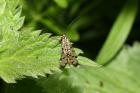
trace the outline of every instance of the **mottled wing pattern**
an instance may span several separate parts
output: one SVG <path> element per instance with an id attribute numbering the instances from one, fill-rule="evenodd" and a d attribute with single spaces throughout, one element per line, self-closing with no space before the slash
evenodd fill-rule
<path id="1" fill-rule="evenodd" d="M 61 57 L 60 61 L 61 59 L 60 67 L 65 67 L 67 64 L 77 66 L 78 64 L 77 57 L 73 48 L 72 49 L 72 45 L 68 38 L 67 39 L 66 35 L 62 35 L 61 40 L 62 52 Z"/>

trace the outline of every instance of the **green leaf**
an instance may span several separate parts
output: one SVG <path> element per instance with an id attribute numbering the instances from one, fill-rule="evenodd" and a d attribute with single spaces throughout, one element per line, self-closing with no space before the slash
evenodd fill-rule
<path id="1" fill-rule="evenodd" d="M 60 37 L 50 37 L 50 34 L 45 34 L 39 35 L 40 33 L 40 31 L 32 31 L 34 32 L 28 31 L 26 28 L 26 31 L 23 31 L 19 33 L 19 37 L 18 37 L 16 42 L 15 39 L 11 40 L 10 41 L 10 42 L 3 45 L 2 43 L 1 48 L 2 46 L 0 53 L 0 74 L 1 78 L 7 82 L 8 83 L 14 83 L 15 81 L 15 79 L 20 79 L 25 77 L 23 76 L 29 76 L 37 78 L 39 74 L 40 75 L 44 77 L 45 73 L 51 74 L 57 71 L 60 71 L 59 66 L 61 52 L 61 48 L 59 43 L 60 41 Z M 92 62 L 89 61 L 89 64 L 88 62 L 84 63 L 85 62 L 84 60 L 90 60 L 82 57 L 78 57 L 78 60 L 83 60 L 78 63 L 85 65 L 92 65 Z M 82 51 L 78 49 L 74 49 L 76 50 L 76 54 L 82 53 Z M 9 47 L 6 46 L 8 45 Z M 11 42 L 13 43 L 10 43 Z M 94 67 L 94 64 L 93 65 Z"/>
<path id="2" fill-rule="evenodd" d="M 129 34 L 135 19 L 138 7 L 138 0 L 128 0 L 124 7 L 120 13 L 112 28 L 110 33 L 109 34 L 109 35 L 98 56 L 97 55 L 97 59 L 96 61 L 100 64 L 104 64 L 111 60 L 114 56 L 119 50 L 123 45 L 127 38 Z"/>
<path id="3" fill-rule="evenodd" d="M 114 60 L 106 67 L 100 67 L 94 66 L 96 67 L 84 66 L 83 65 L 78 68 L 74 68 L 66 69 L 62 72 L 56 74 L 50 75 L 47 79 L 45 78 L 41 78 L 41 79 L 37 81 L 38 85 L 42 86 L 44 91 L 47 93 L 139 93 L 140 89 L 140 82 L 139 78 L 140 78 L 139 72 L 140 68 L 140 57 L 139 59 L 140 53 L 140 45 L 139 43 L 135 43 L 133 47 L 124 47 L 124 48 Z"/>
<path id="4" fill-rule="evenodd" d="M 24 20 L 24 17 L 20 17 L 21 9 L 20 5 L 19 7 L 18 4 L 18 0 L 16 1 L 14 0 L 5 0 L 7 1 L 3 1 L 0 5 L 0 6 L 2 10 L 1 14 L 0 15 L 0 27 L 1 25 L 0 30 L 0 34 L 1 44 L 4 43 L 8 42 L 13 39 L 14 39 L 16 40 L 18 36 L 18 34 L 17 30 L 19 30 L 23 24 Z M 13 2 L 15 1 L 15 3 Z"/>
<path id="5" fill-rule="evenodd" d="M 44 76 L 46 72 L 47 73 L 52 73 L 52 71 L 59 71 L 59 62 L 61 50 L 59 43 L 60 39 L 60 37 L 50 37 L 50 34 L 44 34 L 40 35 L 40 31 L 31 31 L 27 29 L 24 31 L 18 32 L 18 31 L 21 27 L 23 23 L 24 19 L 23 17 L 20 17 L 21 9 L 20 5 L 18 8 L 16 0 L 15 1 L 9 0 L 10 1 L 7 0 L 3 3 L 7 3 L 3 12 L 1 12 L 0 19 L 0 27 L 1 25 L 0 32 L 0 77 L 5 81 L 8 83 L 14 83 L 16 79 L 20 79 L 26 76 L 29 76 L 36 77 L 39 75 Z M 3 7 L 3 5 L 1 4 L 2 6 L 0 6 L 1 7 Z"/>
<path id="6" fill-rule="evenodd" d="M 17 37 L 17 41 L 13 40 L 13 43 L 11 39 L 10 41 L 11 43 L 2 44 L 1 47 L 5 49 L 3 50 L 1 50 L 0 53 L 0 75 L 2 79 L 9 83 L 11 83 L 15 82 L 15 79 L 19 79 L 24 77 L 25 76 L 31 76 L 36 78 L 39 74 L 40 75 L 44 76 L 46 72 L 47 73 L 52 73 L 52 71 L 59 71 L 59 62 L 61 50 L 60 51 L 59 41 L 60 37 L 50 37 L 49 39 L 50 34 L 44 34 L 39 36 L 40 31 L 28 32 L 30 31 L 24 31 L 20 33 L 18 39 Z M 6 46 L 8 45 L 9 47 Z"/>
<path id="7" fill-rule="evenodd" d="M 42 31 L 31 31 L 31 29 L 25 29 L 21 31 L 18 31 L 21 27 L 24 21 L 24 17 L 20 17 L 21 11 L 21 7 L 16 5 L 18 4 L 13 2 L 15 1 L 10 1 L 6 0 L 8 1 L 1 2 L 5 4 L 6 3 L 5 7 L 4 5 L 0 4 L 3 9 L 2 10 L 0 17 L 0 27 L 1 25 L 0 32 L 0 76 L 5 82 L 10 83 L 15 83 L 17 79 L 20 79 L 26 77 L 24 76 L 29 76 L 37 78 L 39 76 L 45 76 L 46 72 L 47 74 L 51 74 L 57 71 L 59 72 L 60 71 L 59 67 L 61 52 L 60 40 L 60 36 L 52 37 L 49 36 L 51 35 L 47 33 L 41 35 L 40 32 Z M 77 55 L 82 52 L 81 51 L 77 49 L 76 48 L 76 53 Z M 12 5 L 13 7 L 13 8 L 11 7 Z"/>
<path id="8" fill-rule="evenodd" d="M 68 6 L 68 0 L 55 0 L 53 1 L 57 3 L 56 4 L 62 8 L 67 8 Z"/>
<path id="9" fill-rule="evenodd" d="M 87 58 L 82 56 L 78 56 L 79 65 L 80 64 L 86 66 L 95 67 L 99 67 L 102 66 L 97 64 L 91 60 Z"/>
<path id="10" fill-rule="evenodd" d="M 47 80 L 49 76 L 50 77 L 51 76 L 52 78 L 52 75 L 48 75 L 48 77 L 46 76 L 47 77 L 42 77 L 38 79 L 33 79 L 27 78 L 22 80 L 18 80 L 18 82 L 13 84 L 8 84 L 7 86 L 9 87 L 5 89 L 6 93 L 26 93 L 27 91 L 31 93 L 39 93 L 37 92 L 42 93 L 46 93 L 45 89 L 44 91 L 43 88 L 39 85 L 42 84 L 40 85 L 44 84 L 44 86 L 48 85 L 47 87 L 48 89 L 49 85 L 52 85 L 52 84 L 47 84 L 46 80 L 44 83 L 44 79 Z M 83 65 L 86 66 L 84 65 L 89 66 L 98 67 L 98 65 L 92 61 L 84 57 L 80 56 L 79 55 L 78 60 L 82 67 Z M 82 53 L 82 51 L 78 49 L 75 49 L 77 54 Z M 55 84 L 59 84 L 55 82 L 60 82 L 60 81 L 56 79 L 53 84 L 55 85 L 56 86 Z M 72 93 L 76 93 L 72 91 L 76 91 L 74 90 L 71 91 L 70 88 L 68 93 L 70 92 Z M 56 88 L 54 91 L 59 93 L 59 92 Z M 60 75 L 60 71 L 59 73 L 56 74 L 59 75 Z M 35 81 L 38 82 L 36 85 Z M 75 67 L 71 68 L 74 69 L 75 69 Z M 67 87 L 68 85 L 65 86 L 68 88 L 70 87 Z M 65 73 L 66 68 L 64 71 Z M 58 88 L 61 86 L 57 85 L 59 86 Z M 79 68 L 78 66 L 77 68 Z M 50 91 L 49 93 L 51 93 Z M 78 91 L 77 93 L 79 93 Z M 51 87 L 53 86 L 50 86 Z"/>
<path id="11" fill-rule="evenodd" d="M 25 77 L 26 76 L 30 76 L 36 78 L 39 76 L 45 76 L 46 72 L 47 74 L 51 74 L 58 71 L 59 72 L 60 71 L 59 67 L 61 52 L 60 40 L 60 36 L 50 37 L 50 34 L 46 33 L 47 34 L 40 34 L 41 31 L 31 31 L 31 29 L 25 29 L 21 31 L 18 31 L 21 27 L 24 21 L 24 17 L 20 17 L 21 11 L 21 7 L 16 5 L 18 4 L 13 2 L 15 1 L 7 1 L 9 0 L 1 2 L 7 5 L 3 6 L 4 5 L 0 4 L 3 9 L 2 10 L 0 17 L 0 27 L 1 25 L 0 32 L 0 76 L 5 82 L 10 83 L 15 83 L 17 79 L 20 79 Z M 81 54 L 81 50 L 76 49 L 76 52 L 77 56 L 80 52 Z"/>

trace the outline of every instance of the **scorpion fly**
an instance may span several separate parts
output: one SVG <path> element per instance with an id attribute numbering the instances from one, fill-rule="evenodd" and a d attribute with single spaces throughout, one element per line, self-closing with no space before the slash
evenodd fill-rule
<path id="1" fill-rule="evenodd" d="M 73 48 L 72 49 L 72 44 L 66 36 L 67 35 L 62 35 L 61 40 L 62 54 L 61 55 L 60 62 L 61 60 L 60 67 L 60 68 L 64 68 L 67 64 L 77 66 L 78 64 L 78 62 L 77 57 Z"/>

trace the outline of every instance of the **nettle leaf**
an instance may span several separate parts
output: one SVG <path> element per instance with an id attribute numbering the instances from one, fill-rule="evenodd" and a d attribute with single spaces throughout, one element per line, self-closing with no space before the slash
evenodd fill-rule
<path id="1" fill-rule="evenodd" d="M 1 28 L 0 29 L 2 34 L 2 30 L 3 32 L 3 33 L 7 31 L 8 32 L 12 31 L 13 32 L 14 32 L 20 29 L 23 24 L 24 20 L 24 17 L 20 17 L 21 11 L 21 6 L 18 6 L 18 0 L 1 0 L 0 3 L 1 3 L 0 6 L 1 10 L 0 17 L 0 24 Z"/>
<path id="2" fill-rule="evenodd" d="M 21 27 L 23 23 L 24 19 L 23 17 L 20 17 L 21 9 L 20 5 L 18 8 L 17 3 L 19 1 L 13 0 L 4 0 L 0 2 L 6 4 L 4 5 L 0 4 L 2 8 L 2 11 L 0 17 L 0 42 L 0 77 L 8 83 L 14 83 L 15 81 L 15 79 L 19 79 L 24 77 L 27 76 L 37 77 L 37 75 L 45 75 L 45 73 L 49 73 L 53 72 L 50 70 L 58 70 L 60 51 L 60 45 L 58 48 L 57 46 L 59 42 L 60 37 L 53 37 L 49 38 L 50 34 L 46 34 L 40 35 L 40 31 L 32 31 L 28 30 L 19 32 L 18 31 Z"/>
<path id="3" fill-rule="evenodd" d="M 29 76 L 37 78 L 39 76 L 45 76 L 46 73 L 49 74 L 53 73 L 57 71 L 59 72 L 60 71 L 59 66 L 60 62 L 61 50 L 60 40 L 60 36 L 58 36 L 50 37 L 50 34 L 46 33 L 47 34 L 40 34 L 41 31 L 32 31 L 29 29 L 25 29 L 21 31 L 17 31 L 21 28 L 24 21 L 24 17 L 20 17 L 21 11 L 21 6 L 18 6 L 18 0 L 16 3 L 16 0 L 2 0 L 4 1 L 0 1 L 0 6 L 1 10 L 0 15 L 0 77 L 5 81 L 8 83 L 13 83 L 17 82 L 14 80 L 24 78 L 25 76 Z M 75 49 L 77 55 L 82 52 L 81 50 L 77 49 Z M 82 62 L 81 64 L 90 65 L 93 63 L 89 61 L 89 64 L 87 63 Z M 86 58 L 80 57 L 82 60 L 87 60 Z"/>
<path id="4" fill-rule="evenodd" d="M 41 77 L 36 79 L 32 78 L 28 78 L 20 80 L 17 81 L 19 82 L 12 84 L 7 85 L 10 86 L 4 90 L 8 93 L 26 93 L 27 91 L 31 93 L 54 93 L 54 92 L 57 93 L 63 93 L 60 91 L 67 91 L 69 93 L 80 93 L 78 92 L 79 90 L 79 86 L 75 88 L 76 87 L 71 87 L 71 82 L 70 84 L 72 78 L 77 72 L 75 73 L 74 71 L 74 74 L 72 68 L 73 69 L 77 71 L 76 69 L 78 69 L 85 66 L 89 67 L 93 66 L 92 67 L 96 68 L 100 65 L 95 64 L 94 62 L 87 58 L 80 56 L 78 56 L 78 60 L 81 65 L 79 66 L 81 67 L 72 67 L 70 68 L 72 69 L 70 70 L 69 69 L 71 69 L 67 68 L 63 70 L 64 75 L 63 75 L 59 72 L 58 71 L 56 75 L 56 73 L 51 75 L 48 74 L 46 77 Z M 80 53 L 83 52 L 79 49 L 75 49 L 76 51 L 76 53 Z M 67 72 L 68 70 L 73 72 L 71 72 L 71 74 L 70 78 L 68 77 L 69 73 L 67 74 Z M 76 81 L 80 86 L 81 82 L 76 76 L 75 78 L 79 81 Z M 84 80 L 83 78 L 82 83 Z M 69 83 L 69 84 L 67 83 L 68 81 Z M 54 90 L 52 89 L 53 87 L 54 89 Z M 52 81 L 53 79 L 53 83 Z M 48 82 L 49 81 L 51 82 Z M 38 83 L 35 83 L 36 82 Z M 43 89 L 44 88 L 46 89 Z M 47 92 L 46 91 L 47 89 Z"/>
<path id="5" fill-rule="evenodd" d="M 18 4 L 18 0 L 1 0 L 0 3 L 0 7 L 1 11 L 0 16 L 0 48 L 1 46 L 0 50 L 1 51 L 5 50 L 7 48 L 5 47 L 10 47 L 10 44 L 14 42 L 12 41 L 17 41 L 19 35 L 20 34 L 16 31 L 20 29 L 24 21 L 24 17 L 20 17 L 21 9 L 20 5 L 19 7 Z M 1 45 L 7 45 L 4 47 Z"/>
<path id="6" fill-rule="evenodd" d="M 140 89 L 140 79 L 139 81 L 140 76 L 139 72 L 140 68 L 140 45 L 139 43 L 135 43 L 133 47 L 124 47 L 124 48 L 112 62 L 107 66 L 98 68 L 97 66 L 93 67 L 87 66 L 82 66 L 78 68 L 74 68 L 66 69 L 64 71 L 57 74 L 55 74 L 46 79 L 47 78 L 42 78 L 41 80 L 37 81 L 38 85 L 42 86 L 44 91 L 47 93 L 139 93 Z"/>
<path id="7" fill-rule="evenodd" d="M 61 52 L 61 47 L 59 43 L 60 41 L 60 36 L 52 37 L 50 37 L 50 34 L 45 34 L 39 35 L 40 31 L 35 31 L 31 32 L 27 30 L 25 31 L 19 32 L 19 36 L 16 41 L 12 40 L 14 41 L 8 45 L 11 47 L 7 47 L 7 45 L 1 45 L 1 47 L 6 47 L 5 50 L 1 51 L 0 58 L 0 75 L 7 83 L 15 82 L 15 79 L 19 79 L 24 77 L 25 76 L 29 76 L 36 77 L 39 75 L 44 76 L 46 72 L 47 73 L 50 74 L 56 71 L 60 71 L 59 67 Z M 97 64 L 92 63 L 92 61 L 86 58 L 82 57 L 79 56 L 78 59 L 80 64 L 87 65 L 91 65 L 95 66 Z M 83 52 L 79 49 L 75 49 L 77 55 Z M 89 60 L 88 62 L 84 62 L 87 60 Z"/>
<path id="8" fill-rule="evenodd" d="M 37 75 L 45 75 L 45 73 L 52 73 L 51 70 L 59 70 L 59 65 L 60 53 L 60 46 L 58 45 L 59 41 L 59 37 L 50 37 L 49 39 L 50 34 L 44 34 L 39 36 L 40 31 L 36 31 L 32 32 L 27 32 L 27 34 L 24 33 L 26 32 L 22 32 L 20 33 L 17 41 L 13 41 L 13 44 L 9 45 L 11 46 L 5 49 L 5 50 L 1 52 L 0 59 L 0 74 L 3 79 L 7 82 L 9 83 L 11 82 L 15 82 L 15 79 L 22 78 L 25 76 L 23 75 L 28 76 L 37 77 Z"/>

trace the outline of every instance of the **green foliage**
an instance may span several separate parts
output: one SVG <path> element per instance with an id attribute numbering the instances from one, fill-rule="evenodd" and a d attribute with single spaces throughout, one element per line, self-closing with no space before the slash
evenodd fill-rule
<path id="1" fill-rule="evenodd" d="M 25 93 L 21 90 L 24 88 L 26 90 L 30 88 L 24 85 L 30 81 L 30 86 L 33 86 L 34 89 L 35 86 L 39 86 L 40 92 L 42 91 L 44 93 L 94 93 L 98 92 L 105 93 L 139 93 L 140 89 L 139 88 L 140 80 L 139 82 L 140 75 L 137 73 L 139 73 L 140 59 L 139 57 L 140 53 L 140 44 L 138 43 L 136 43 L 132 46 L 134 47 L 125 46 L 123 49 L 113 61 L 108 66 L 104 67 L 100 67 L 100 68 L 96 66 L 93 67 L 87 66 L 82 65 L 81 67 L 77 68 L 72 68 L 66 69 L 62 72 L 57 73 L 52 75 L 49 75 L 48 78 L 44 78 L 36 79 L 37 85 L 36 85 L 32 79 L 20 81 L 16 84 L 13 85 L 15 86 L 14 89 L 11 85 L 9 88 L 9 91 L 6 93 L 16 93 L 17 89 L 19 90 L 19 93 Z M 32 90 L 32 92 L 30 93 L 37 93 Z M 39 91 L 39 90 L 35 88 L 35 90 Z M 40 88 L 41 86 L 42 88 L 41 90 Z"/>
<path id="2" fill-rule="evenodd" d="M 139 43 L 135 43 L 133 47 L 124 47 L 124 48 L 112 62 L 107 67 L 97 68 L 90 67 L 86 66 L 83 66 L 79 68 L 75 68 L 67 69 L 63 72 L 49 77 L 48 79 L 43 79 L 39 81 L 40 85 L 45 89 L 43 90 L 47 92 L 45 93 L 72 93 L 94 93 L 98 92 L 105 93 L 139 93 L 140 89 L 139 88 L 140 80 L 139 82 L 140 75 L 137 73 L 139 73 L 140 59 L 139 57 L 140 53 L 140 45 Z"/>
<path id="3" fill-rule="evenodd" d="M 128 0 L 126 3 L 126 4 L 119 15 L 113 26 L 109 35 L 98 56 L 96 61 L 101 64 L 104 64 L 111 60 L 120 49 L 123 45 L 127 38 L 129 34 L 135 19 L 138 7 L 138 0 Z"/>
<path id="4" fill-rule="evenodd" d="M 3 14 L 2 12 L 0 24 L 2 25 L 1 30 L 1 38 L 0 59 L 0 77 L 5 81 L 8 83 L 12 83 L 15 82 L 16 79 L 20 79 L 26 76 L 37 77 L 38 77 L 38 75 L 44 76 L 46 72 L 47 73 L 50 74 L 56 71 L 60 71 L 59 66 L 61 52 L 60 41 L 60 36 L 56 37 L 50 37 L 50 34 L 41 34 L 40 36 L 40 31 L 30 31 L 30 29 L 25 29 L 19 32 L 17 30 L 22 26 L 23 22 L 23 17 L 20 17 L 21 9 L 21 7 L 16 8 L 17 6 L 15 5 L 15 11 L 11 9 L 14 9 L 12 8 L 8 8 L 10 7 L 9 4 L 12 5 L 10 2 L 11 1 L 6 1 L 6 7 L 5 5 L 0 7 L 5 7 L 5 9 L 3 9 Z M 80 57 L 79 58 L 83 60 L 78 62 L 81 64 L 83 64 L 88 65 L 89 64 L 82 61 L 86 60 L 86 58 Z M 77 55 L 82 52 L 81 50 L 77 49 L 76 48 L 76 53 Z M 13 12 L 14 13 L 16 10 L 16 13 L 12 15 L 12 10 Z M 90 62 L 89 65 L 91 65 L 92 65 L 92 62 Z M 9 18 L 10 16 L 10 20 Z"/>
<path id="5" fill-rule="evenodd" d="M 7 48 L 7 43 L 4 45 L 6 46 L 2 45 L 1 46 L 6 49 L 2 51 L 1 50 L 1 54 L 0 59 L 1 57 L 0 64 L 0 75 L 7 83 L 15 82 L 15 79 L 22 78 L 25 76 L 28 76 L 37 77 L 37 75 L 43 75 L 46 73 L 51 73 L 50 69 L 51 70 L 59 70 L 59 65 L 60 51 L 60 47 L 58 46 L 59 40 L 57 37 L 53 37 L 49 38 L 49 34 L 44 34 L 39 36 L 39 31 L 29 32 L 30 31 L 24 32 L 24 31 L 20 33 L 19 34 L 19 38 L 18 36 L 17 41 L 13 40 L 13 43 L 9 45 L 11 47 Z"/>
<path id="6" fill-rule="evenodd" d="M 52 38 L 49 39 L 49 34 L 39 36 L 39 31 L 32 32 L 30 31 L 17 32 L 18 29 L 22 26 L 23 22 L 23 17 L 20 17 L 21 9 L 21 7 L 15 8 L 17 7 L 17 3 L 12 2 L 14 1 L 10 1 L 6 0 L 8 1 L 3 1 L 5 4 L 1 6 L 3 10 L 0 17 L 1 20 L 0 21 L 1 27 L 0 32 L 1 30 L 0 37 L 1 35 L 0 56 L 1 60 L 0 61 L 0 76 L 7 82 L 15 82 L 15 79 L 19 78 L 24 77 L 24 75 L 36 77 L 38 75 L 43 75 L 45 71 L 46 72 L 50 72 L 46 70 L 46 66 L 48 66 L 44 62 L 46 58 L 44 55 L 48 54 L 46 49 L 43 47 L 48 46 L 52 46 L 52 48 L 54 44 L 50 43 L 49 42 L 53 42 L 53 43 L 57 44 L 58 40 L 56 40 Z M 40 66 L 42 62 L 42 66 L 45 66 L 44 68 Z M 46 45 L 47 40 L 48 42 L 47 44 Z M 51 52 L 51 49 L 47 49 L 50 50 Z M 36 51 L 39 50 L 41 51 Z M 41 67 L 40 69 L 38 68 Z"/>
<path id="7" fill-rule="evenodd" d="M 50 34 L 46 34 L 40 35 L 40 31 L 32 31 L 34 32 L 28 31 L 29 30 L 19 32 L 17 31 L 22 25 L 23 21 L 23 17 L 20 17 L 21 8 L 20 7 L 16 8 L 17 7 L 15 3 L 10 1 L 5 1 L 6 5 L 3 13 L 1 14 L 0 23 L 2 27 L 1 28 L 1 32 L 0 36 L 1 36 L 0 55 L 0 77 L 8 83 L 15 82 L 15 79 L 19 79 L 25 77 L 23 76 L 28 76 L 37 77 L 37 75 L 44 75 L 44 73 L 51 73 L 50 70 L 58 70 L 60 50 L 60 47 L 57 47 L 57 46 L 59 42 L 59 38 L 55 37 L 53 37 L 49 38 Z M 9 6 L 15 6 L 15 11 Z M 55 50 L 56 50 L 54 54 L 54 52 L 51 52 Z M 56 56 L 55 58 L 52 56 Z"/>
<path id="8" fill-rule="evenodd" d="M 94 17 L 86 15 L 89 12 L 95 7 L 104 1 L 100 0 L 88 1 L 89 3 L 86 5 L 87 1 L 76 0 L 39 0 L 41 1 L 35 0 L 28 1 L 22 0 L 23 1 L 15 0 L 1 0 L 0 3 L 0 78 L 1 76 L 3 86 L 1 88 L 1 81 L 0 84 L 0 92 L 5 93 L 24 93 L 28 92 L 33 93 L 99 93 L 139 93 L 140 81 L 139 68 L 140 64 L 140 44 L 136 43 L 132 46 L 134 47 L 126 46 L 116 55 L 116 53 L 123 45 L 129 33 L 135 18 L 137 10 L 137 0 L 129 0 L 127 2 L 115 23 L 108 38 L 99 55 L 97 58 L 97 62 L 102 64 L 106 63 L 111 59 L 110 63 L 104 66 L 102 66 L 87 58 L 82 56 L 83 51 L 75 47 L 74 49 L 76 53 L 79 64 L 81 64 L 76 67 L 67 65 L 64 69 L 59 69 L 61 53 L 60 36 L 51 36 L 51 34 L 42 32 L 39 30 L 34 30 L 39 26 L 43 27 L 46 26 L 50 32 L 53 32 L 59 35 L 64 33 L 70 37 L 74 41 L 80 40 L 79 39 L 78 28 L 82 29 L 91 26 L 91 22 L 99 18 L 101 14 L 96 11 Z M 21 17 L 21 13 L 22 7 L 18 4 L 22 2 L 23 6 L 23 10 L 27 15 L 26 25 L 23 26 L 24 21 L 24 17 Z M 85 8 L 81 8 L 82 5 Z M 31 28 L 34 26 L 36 28 Z"/>

